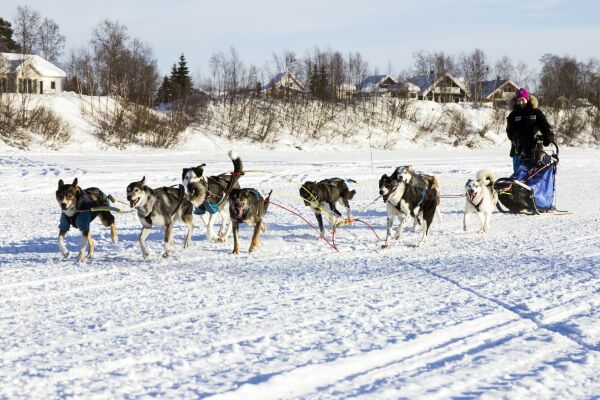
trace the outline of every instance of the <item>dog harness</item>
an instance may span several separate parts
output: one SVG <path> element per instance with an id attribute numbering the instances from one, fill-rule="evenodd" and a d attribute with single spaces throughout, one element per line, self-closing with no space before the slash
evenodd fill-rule
<path id="1" fill-rule="evenodd" d="M 98 207 L 104 205 L 107 201 L 106 196 L 102 192 L 98 190 L 98 197 L 89 189 L 81 190 L 83 194 L 77 202 L 76 207 L 77 212 L 71 216 L 66 215 L 65 212 L 61 212 L 59 227 L 60 231 L 68 231 L 71 226 L 77 228 L 81 231 L 89 230 L 91 221 L 95 220 L 97 213 L 91 211 L 92 208 Z"/>
<path id="2" fill-rule="evenodd" d="M 219 212 L 219 208 L 218 204 L 213 201 L 212 199 L 207 197 L 207 198 L 200 207 L 195 207 L 193 213 L 197 215 L 203 215 L 207 212 L 210 214 L 214 214 L 218 212 Z"/>

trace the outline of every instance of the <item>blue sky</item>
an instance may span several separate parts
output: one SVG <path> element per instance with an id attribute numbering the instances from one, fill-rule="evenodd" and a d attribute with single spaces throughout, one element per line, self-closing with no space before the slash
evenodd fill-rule
<path id="1" fill-rule="evenodd" d="M 540 57 L 546 53 L 574 56 L 581 60 L 600 57 L 600 1 L 532 0 L 454 0 L 450 1 L 436 0 L 412 1 L 375 0 L 360 2 L 349 0 L 310 0 L 296 1 L 272 0 L 215 0 L 209 1 L 187 0 L 124 0 L 80 1 L 54 0 L 2 0 L 1 17 L 13 21 L 17 6 L 27 6 L 56 21 L 67 39 L 66 50 L 87 44 L 96 25 L 106 18 L 118 21 L 128 27 L 129 34 L 151 45 L 162 73 L 167 73 L 181 53 L 185 54 L 192 73 L 207 72 L 209 56 L 219 51 L 227 51 L 234 46 L 247 66 L 252 63 L 260 67 L 276 53 L 290 49 L 300 56 L 315 46 L 322 48 L 332 47 L 343 52 L 361 52 L 371 67 L 378 67 L 380 72 L 386 72 L 390 62 L 396 73 L 411 66 L 413 53 L 420 50 L 445 52 L 454 55 L 480 48 L 484 50 L 492 64 L 504 55 L 511 57 L 515 63 L 520 60 L 538 70 Z"/>

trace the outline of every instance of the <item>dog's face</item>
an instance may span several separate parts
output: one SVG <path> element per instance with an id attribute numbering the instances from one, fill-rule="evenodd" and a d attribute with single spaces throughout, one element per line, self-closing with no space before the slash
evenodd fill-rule
<path id="1" fill-rule="evenodd" d="M 195 195 L 196 186 L 192 184 L 200 181 L 203 175 L 203 167 L 207 165 L 204 163 L 196 167 L 188 168 L 184 168 L 182 171 L 182 183 L 188 193 Z"/>
<path id="2" fill-rule="evenodd" d="M 386 202 L 393 192 L 397 189 L 399 182 L 398 180 L 385 174 L 380 177 L 379 183 L 379 192 L 382 197 L 384 202 Z"/>
<path id="3" fill-rule="evenodd" d="M 255 196 L 248 191 L 241 189 L 233 189 L 230 194 L 229 202 L 233 217 L 239 220 L 243 220 L 247 210 L 249 209 L 250 200 L 250 196 Z"/>
<path id="4" fill-rule="evenodd" d="M 147 201 L 147 195 L 145 183 L 145 175 L 141 181 L 133 182 L 128 185 L 126 190 L 127 194 L 127 199 L 129 202 L 131 208 L 139 208 L 145 205 Z"/>
<path id="5" fill-rule="evenodd" d="M 413 173 L 414 175 L 414 170 L 412 166 L 407 165 L 407 166 L 398 167 L 394 173 L 393 176 L 394 178 L 403 182 L 406 184 L 410 183 L 412 176 Z"/>
<path id="6" fill-rule="evenodd" d="M 56 192 L 56 199 L 59 205 L 62 210 L 67 210 L 72 208 L 76 206 L 77 200 L 83 191 L 81 189 L 78 185 L 78 180 L 76 177 L 71 184 L 65 184 L 61 178 L 58 183 L 58 188 Z"/>
<path id="7" fill-rule="evenodd" d="M 307 206 L 315 205 L 318 201 L 317 196 L 317 182 L 307 181 L 300 187 L 299 191 L 300 195 L 304 202 L 304 205 Z"/>
<path id="8" fill-rule="evenodd" d="M 469 179 L 466 184 L 465 187 L 465 192 L 467 197 L 469 201 L 473 202 L 481 195 L 483 188 L 479 180 L 475 180 Z"/>

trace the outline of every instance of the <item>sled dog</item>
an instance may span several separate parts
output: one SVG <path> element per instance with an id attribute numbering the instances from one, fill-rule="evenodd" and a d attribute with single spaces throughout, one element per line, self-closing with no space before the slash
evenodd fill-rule
<path id="1" fill-rule="evenodd" d="M 256 189 L 250 188 L 246 188 L 240 189 L 236 188 L 231 191 L 229 202 L 229 212 L 233 227 L 233 235 L 234 241 L 233 254 L 239 254 L 239 224 L 246 223 L 254 225 L 254 231 L 249 249 L 249 253 L 253 252 L 261 245 L 260 238 L 260 233 L 265 231 L 266 227 L 263 221 L 268 207 L 271 190 L 265 200 Z"/>
<path id="2" fill-rule="evenodd" d="M 490 226 L 491 215 L 498 201 L 498 196 L 493 187 L 495 180 L 493 172 L 488 169 L 482 169 L 476 175 L 476 180 L 468 179 L 465 186 L 465 196 L 466 200 L 465 205 L 463 221 L 463 230 L 468 231 L 468 220 L 471 213 L 477 214 L 480 224 L 479 233 L 488 233 Z"/>
<path id="3" fill-rule="evenodd" d="M 349 200 L 352 200 L 356 192 L 355 190 L 350 190 L 344 180 L 340 178 L 329 178 L 317 182 L 307 181 L 300 187 L 299 192 L 305 206 L 309 206 L 313 211 L 318 222 L 321 235 L 324 236 L 324 231 L 322 215 L 322 209 L 329 210 L 337 217 L 341 217 L 342 214 L 336 209 L 336 202 L 346 208 L 347 216 L 350 219 L 350 209 Z M 330 228 L 335 227 L 334 218 L 328 218 Z"/>
<path id="4" fill-rule="evenodd" d="M 408 216 L 414 217 L 423 228 L 422 236 L 416 247 L 418 247 L 425 243 L 434 216 L 439 202 L 439 193 L 435 186 L 428 187 L 411 183 L 406 183 L 402 177 L 397 174 L 397 169 L 390 177 L 386 173 L 380 178 L 379 185 L 379 192 L 387 206 L 387 230 L 385 242 L 383 248 L 388 246 L 394 219 L 397 215 L 399 222 L 394 238 L 392 239 L 396 240 L 400 238 L 403 223 Z"/>
<path id="5" fill-rule="evenodd" d="M 109 206 L 110 202 L 114 202 L 114 198 L 110 195 L 105 195 L 100 189 L 93 187 L 82 189 L 78 184 L 78 180 L 76 177 L 71 184 L 65 184 L 61 178 L 58 183 L 58 188 L 56 192 L 56 199 L 61 209 L 61 216 L 59 228 L 58 246 L 62 255 L 66 258 L 69 254 L 64 242 L 64 237 L 72 225 L 81 231 L 82 237 L 77 261 L 81 262 L 88 258 L 92 258 L 94 253 L 95 242 L 92 237 L 90 227 L 90 222 L 99 216 L 103 226 L 110 226 L 111 232 L 111 238 L 113 243 L 117 243 L 118 238 L 113 215 L 108 211 L 92 211 L 91 208 L 104 207 Z M 85 250 L 89 245 L 89 249 L 86 255 Z"/>
<path id="6" fill-rule="evenodd" d="M 438 178 L 432 175 L 417 173 L 413 167 L 409 165 L 405 166 L 397 167 L 393 175 L 396 179 L 403 180 L 407 184 L 411 185 L 421 191 L 435 189 L 439 197 L 440 190 L 440 186 Z M 436 208 L 436 215 L 441 223 L 442 219 L 439 202 L 439 198 L 438 196 Z M 414 230 L 418 220 L 415 219 L 415 223 L 412 230 Z"/>
<path id="7" fill-rule="evenodd" d="M 205 164 L 190 168 L 184 168 L 182 172 L 182 182 L 188 194 L 188 198 L 196 209 L 195 213 L 202 215 L 202 219 L 207 228 L 206 233 L 206 239 L 210 241 L 215 240 L 223 242 L 226 241 L 231 231 L 231 221 L 228 208 L 229 196 L 229 192 L 235 188 L 239 189 L 238 177 L 242 174 L 243 166 L 240 157 L 232 151 L 229 151 L 229 156 L 233 163 L 234 169 L 233 173 L 224 173 L 217 176 L 204 176 L 204 170 Z M 213 227 L 217 218 L 217 214 L 221 216 L 221 225 L 217 237 L 213 237 Z"/>
<path id="8" fill-rule="evenodd" d="M 175 221 L 182 220 L 188 227 L 188 232 L 184 243 L 184 247 L 190 246 L 192 237 L 193 227 L 192 212 L 193 208 L 192 204 L 185 196 L 185 190 L 181 184 L 179 187 L 164 187 L 153 189 L 147 186 L 144 176 L 142 180 L 130 183 L 127 187 L 127 199 L 130 203 L 130 207 L 136 209 L 142 228 L 139 239 L 143 257 L 146 258 L 150 255 L 145 241 L 153 226 L 163 226 L 165 233 L 164 242 L 165 250 L 163 257 L 169 257 L 173 251 L 173 226 Z"/>

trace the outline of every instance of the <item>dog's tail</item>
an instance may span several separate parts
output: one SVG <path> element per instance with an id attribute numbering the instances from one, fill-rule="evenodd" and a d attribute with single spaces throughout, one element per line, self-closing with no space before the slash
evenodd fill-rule
<path id="1" fill-rule="evenodd" d="M 270 203 L 270 197 L 273 191 L 274 190 L 270 190 L 268 194 L 264 200 L 263 199 L 264 208 L 265 212 L 266 212 Z"/>
<path id="2" fill-rule="evenodd" d="M 233 150 L 229 150 L 228 154 L 233 163 L 234 168 L 233 175 L 238 177 L 243 174 L 243 165 L 240 157 Z"/>
<path id="3" fill-rule="evenodd" d="M 355 194 L 356 194 L 356 190 L 352 190 L 348 192 L 348 197 L 347 195 L 348 200 L 352 200 Z"/>
<path id="4" fill-rule="evenodd" d="M 476 175 L 477 180 L 478 180 L 484 185 L 490 187 L 494 185 L 495 181 L 495 177 L 493 171 L 490 169 L 483 169 L 479 171 L 478 171 Z"/>

